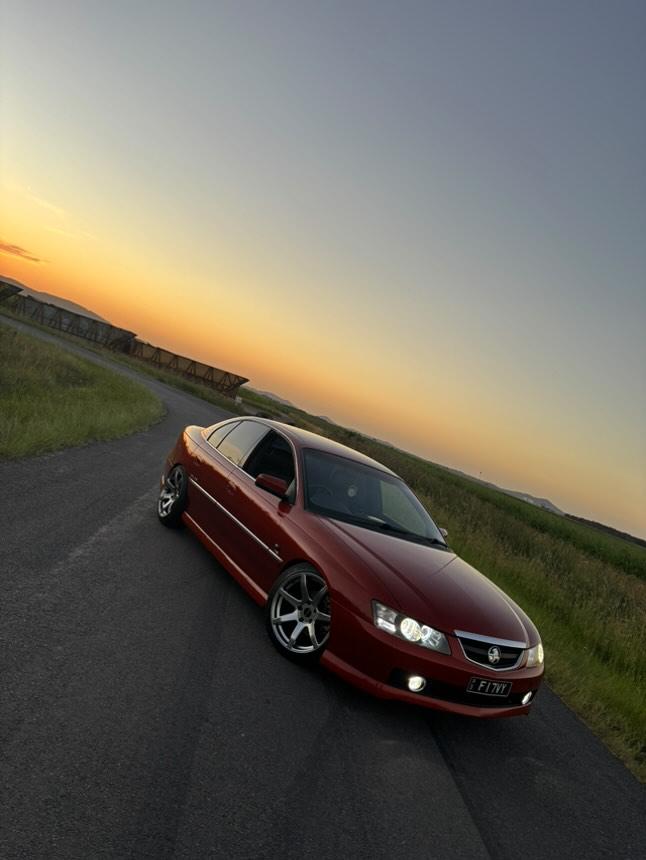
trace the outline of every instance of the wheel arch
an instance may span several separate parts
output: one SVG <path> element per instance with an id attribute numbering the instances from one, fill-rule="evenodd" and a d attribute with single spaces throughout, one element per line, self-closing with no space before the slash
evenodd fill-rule
<path id="1" fill-rule="evenodd" d="M 285 561 L 272 582 L 270 590 L 282 575 L 287 571 L 302 564 L 307 565 L 323 578 L 326 583 L 331 596 L 335 597 L 337 590 L 333 586 L 330 578 L 322 568 L 321 565 L 304 556 L 295 558 Z"/>

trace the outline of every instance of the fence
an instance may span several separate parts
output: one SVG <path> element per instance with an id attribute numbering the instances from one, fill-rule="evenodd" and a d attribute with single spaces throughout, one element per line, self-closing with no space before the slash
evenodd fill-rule
<path id="1" fill-rule="evenodd" d="M 147 343 L 135 338 L 132 347 L 131 355 L 162 369 L 171 371 L 191 380 L 215 389 L 234 398 L 240 386 L 250 380 L 237 375 L 171 352 L 162 348 Z"/>
<path id="2" fill-rule="evenodd" d="M 20 293 L 9 299 L 8 304 L 11 310 L 40 324 L 87 340 L 115 351 L 131 352 L 131 345 L 136 333 L 113 326 L 109 323 L 82 315 L 53 304 L 42 302 L 26 294 Z"/>
<path id="3" fill-rule="evenodd" d="M 134 332 L 113 326 L 107 322 L 85 316 L 55 305 L 39 301 L 31 296 L 20 292 L 20 288 L 0 280 L 0 299 L 14 312 L 45 326 L 79 337 L 114 351 L 122 352 L 154 366 L 215 390 L 230 397 L 235 397 L 240 386 L 249 381 L 244 377 L 191 359 L 139 340 Z"/>

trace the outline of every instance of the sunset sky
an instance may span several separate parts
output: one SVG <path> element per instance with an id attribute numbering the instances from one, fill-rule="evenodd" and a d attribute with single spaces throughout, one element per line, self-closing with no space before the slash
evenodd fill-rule
<path id="1" fill-rule="evenodd" d="M 550 498 L 558 507 L 646 536 L 646 5 L 642 2 L 189 2 L 5 2 L 1 2 L 0 273 L 80 303 L 150 341 L 250 377 L 253 387 L 269 389 L 300 406 L 495 483 Z"/>

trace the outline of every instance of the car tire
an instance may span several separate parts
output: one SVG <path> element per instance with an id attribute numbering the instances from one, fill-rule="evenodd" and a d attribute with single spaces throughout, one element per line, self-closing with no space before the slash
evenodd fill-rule
<path id="1" fill-rule="evenodd" d="M 328 643 L 330 632 L 330 604 L 328 586 L 322 575 L 309 564 L 301 563 L 289 568 L 280 575 L 269 593 L 266 605 L 266 626 L 270 639 L 277 650 L 287 658 L 303 665 L 311 665 L 317 663 Z"/>
<path id="2" fill-rule="evenodd" d="M 160 521 L 164 526 L 171 528 L 178 528 L 181 523 L 181 516 L 186 507 L 187 499 L 188 478 L 185 469 L 180 465 L 176 465 L 169 472 L 165 479 L 157 501 L 157 514 Z"/>

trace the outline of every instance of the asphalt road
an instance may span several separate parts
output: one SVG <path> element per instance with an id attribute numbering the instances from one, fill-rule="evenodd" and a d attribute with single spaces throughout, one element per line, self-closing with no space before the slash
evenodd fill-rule
<path id="1" fill-rule="evenodd" d="M 302 670 L 278 656 L 265 636 L 261 611 L 187 531 L 169 532 L 156 522 L 155 503 L 160 466 L 177 433 L 186 423 L 211 424 L 226 414 L 193 397 L 141 376 L 166 402 L 167 417 L 149 431 L 126 438 L 0 465 L 0 856 L 4 858 L 335 858 L 339 857 L 500 858 L 636 858 L 646 856 L 644 789 L 547 687 L 543 688 L 530 717 L 495 721 L 472 721 L 372 699 L 330 675 Z"/>

